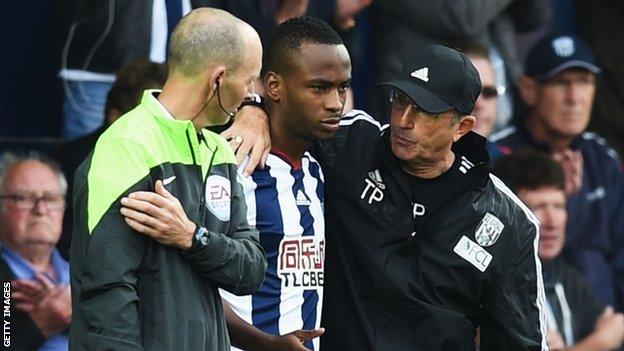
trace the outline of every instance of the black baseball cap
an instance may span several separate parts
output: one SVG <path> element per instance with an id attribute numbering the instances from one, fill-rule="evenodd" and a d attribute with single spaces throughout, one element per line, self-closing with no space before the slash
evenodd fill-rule
<path id="1" fill-rule="evenodd" d="M 596 62 L 593 52 L 583 40 L 573 35 L 548 35 L 542 39 L 532 48 L 527 57 L 525 68 L 525 73 L 527 76 L 541 80 L 546 80 L 551 78 L 561 72 L 571 68 L 580 68 L 588 70 L 595 74 L 599 74 L 601 71 Z"/>
<path id="2" fill-rule="evenodd" d="M 478 72 L 467 57 L 462 53 L 454 49 L 442 45 L 430 44 L 419 50 L 415 51 L 404 60 L 404 65 L 399 78 L 394 80 L 382 83 L 379 85 L 389 86 L 399 90 L 410 98 L 414 103 L 427 112 L 432 113 L 440 113 L 455 109 L 466 115 L 472 113 L 477 99 L 481 91 L 481 83 Z"/>

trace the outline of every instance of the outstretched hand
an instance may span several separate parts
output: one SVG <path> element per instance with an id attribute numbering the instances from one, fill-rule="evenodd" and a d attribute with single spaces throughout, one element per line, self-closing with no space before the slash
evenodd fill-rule
<path id="1" fill-rule="evenodd" d="M 324 328 L 313 330 L 297 330 L 287 334 L 280 336 L 273 336 L 272 341 L 268 350 L 275 351 L 309 351 L 309 349 L 304 346 L 304 342 L 319 337 L 323 334 L 325 330 Z"/>

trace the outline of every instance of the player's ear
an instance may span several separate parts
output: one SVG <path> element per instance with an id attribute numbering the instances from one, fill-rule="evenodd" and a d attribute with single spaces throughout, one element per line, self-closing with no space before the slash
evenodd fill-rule
<path id="1" fill-rule="evenodd" d="M 266 96 L 276 102 L 278 102 L 281 100 L 283 91 L 283 83 L 284 85 L 283 79 L 277 72 L 269 71 L 265 76 L 264 80 L 265 92 Z"/>

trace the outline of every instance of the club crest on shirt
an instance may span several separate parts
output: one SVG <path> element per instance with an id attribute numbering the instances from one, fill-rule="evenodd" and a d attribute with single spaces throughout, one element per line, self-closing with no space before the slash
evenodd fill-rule
<path id="1" fill-rule="evenodd" d="M 206 181 L 206 191 L 205 195 L 207 208 L 212 213 L 221 221 L 229 221 L 230 219 L 231 184 L 229 179 L 219 175 L 210 175 Z"/>
<path id="2" fill-rule="evenodd" d="M 499 218 L 488 212 L 482 219 L 477 228 L 475 232 L 475 237 L 476 241 L 479 245 L 484 247 L 488 247 L 492 245 L 497 241 L 505 226 L 500 220 Z"/>

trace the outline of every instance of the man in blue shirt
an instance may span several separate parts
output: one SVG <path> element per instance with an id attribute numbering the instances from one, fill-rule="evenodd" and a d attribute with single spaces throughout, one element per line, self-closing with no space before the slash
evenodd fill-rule
<path id="1" fill-rule="evenodd" d="M 600 71 L 588 46 L 579 38 L 562 35 L 543 38 L 529 53 L 526 66 L 526 74 L 520 81 L 520 90 L 523 99 L 529 107 L 528 115 L 516 125 L 500 131 L 489 138 L 506 154 L 526 148 L 533 148 L 548 152 L 562 165 L 565 173 L 568 216 L 566 244 L 563 253 L 565 260 L 581 271 L 585 276 L 600 302 L 611 305 L 622 312 L 624 305 L 624 175 L 619 157 L 599 136 L 585 131 L 589 122 L 596 88 L 596 76 Z"/>
<path id="2" fill-rule="evenodd" d="M 5 283 L 2 289 L 11 291 L 11 312 L 9 317 L 11 336 L 9 342 L 12 350 L 68 350 L 68 341 L 66 331 L 71 318 L 71 300 L 69 284 L 69 265 L 61 256 L 55 247 L 60 237 L 67 184 L 64 176 L 57 166 L 36 154 L 20 157 L 7 153 L 0 158 L 0 241 L 2 245 L 0 249 L 0 276 Z"/>

